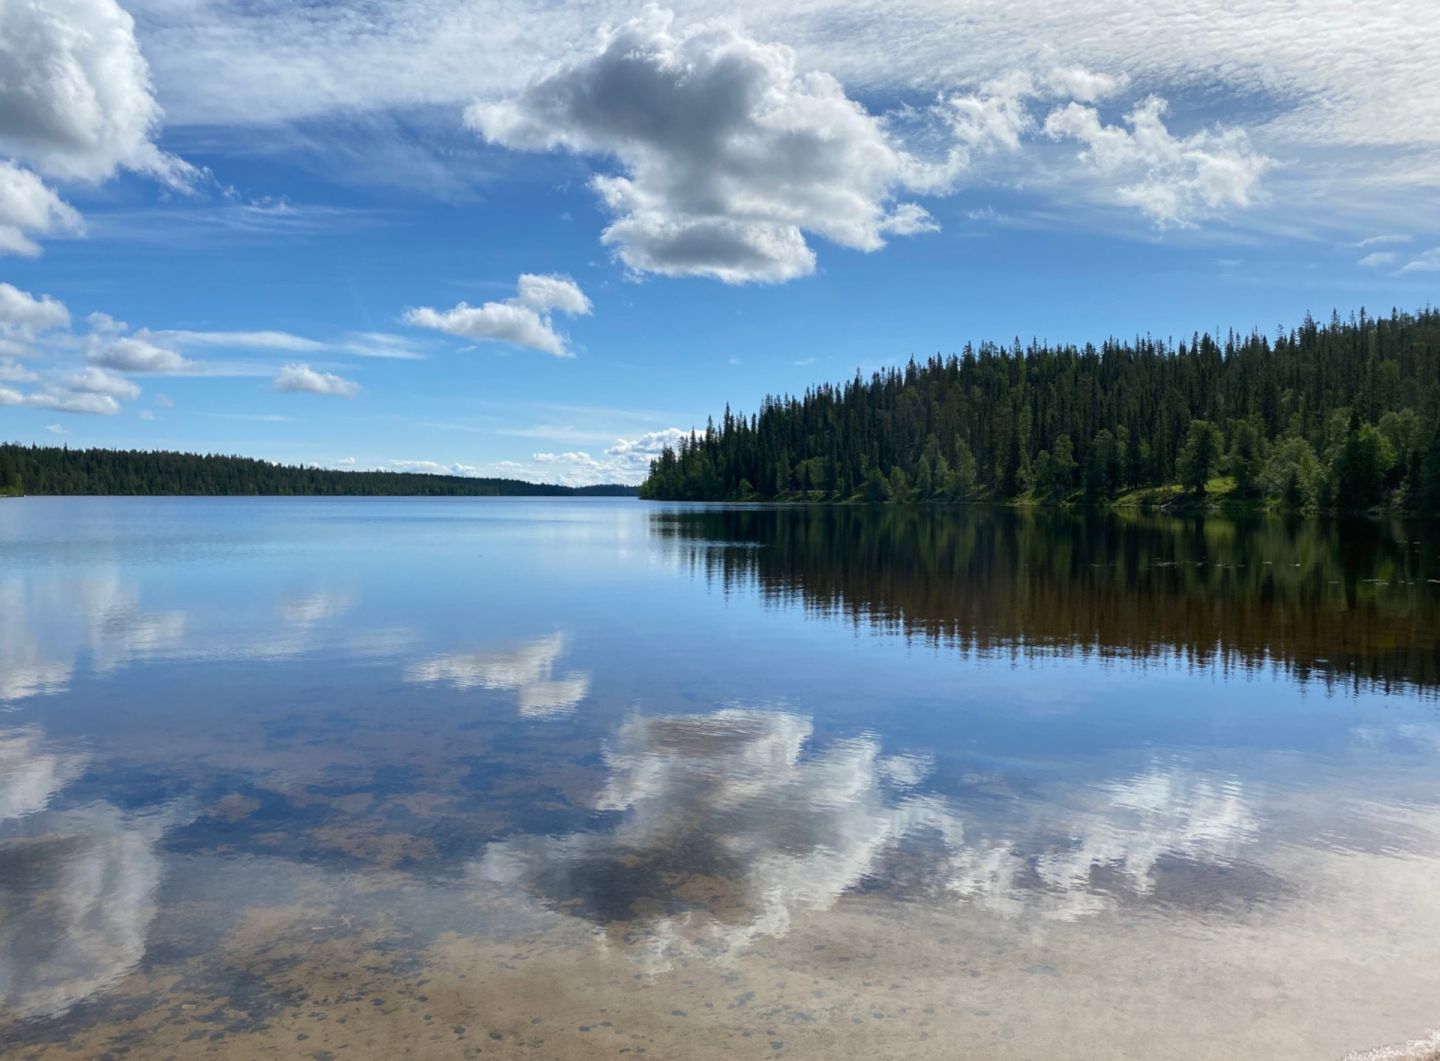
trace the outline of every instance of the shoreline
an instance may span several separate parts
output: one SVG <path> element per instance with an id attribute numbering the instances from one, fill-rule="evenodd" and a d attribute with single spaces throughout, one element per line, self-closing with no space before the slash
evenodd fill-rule
<path id="1" fill-rule="evenodd" d="M 1440 1029 L 1431 1032 L 1423 1038 L 1354 1052 L 1347 1055 L 1342 1061 L 1440 1061 Z"/>

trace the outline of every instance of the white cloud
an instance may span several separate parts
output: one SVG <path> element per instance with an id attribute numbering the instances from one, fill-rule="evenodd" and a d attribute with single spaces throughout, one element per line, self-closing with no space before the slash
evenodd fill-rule
<path id="1" fill-rule="evenodd" d="M 195 368 L 196 364 L 175 351 L 158 345 L 138 336 L 125 336 L 114 338 L 92 335 L 87 345 L 86 360 L 92 365 L 129 372 L 167 374 L 184 372 Z"/>
<path id="2" fill-rule="evenodd" d="M 39 391 L 26 394 L 0 386 L 0 405 L 25 406 L 62 412 L 86 414 L 113 415 L 120 411 L 120 405 L 112 395 L 88 392 L 77 392 L 51 387 L 47 387 Z"/>
<path id="3" fill-rule="evenodd" d="M 708 276 L 732 283 L 784 281 L 813 272 L 816 264 L 806 233 L 865 252 L 882 247 L 886 232 L 914 233 L 934 226 L 918 205 L 894 201 L 907 188 L 934 183 L 934 176 L 891 141 L 882 123 L 846 95 L 839 82 L 823 72 L 801 72 L 791 48 L 757 41 L 722 23 L 703 23 L 676 30 L 669 13 L 653 8 L 605 34 L 598 52 L 559 69 L 508 100 L 473 104 L 465 120 L 490 142 L 519 150 L 563 150 L 617 159 L 623 173 L 594 176 L 591 185 L 614 218 L 601 237 L 637 273 Z"/>
<path id="4" fill-rule="evenodd" d="M 62 385 L 69 391 L 86 394 L 107 395 L 120 400 L 129 400 L 138 397 L 141 392 L 140 387 L 124 377 L 102 368 L 91 365 L 78 372 L 69 374 L 62 378 Z"/>
<path id="5" fill-rule="evenodd" d="M 473 688 L 510 691 L 516 692 L 520 714 L 525 717 L 554 717 L 572 712 L 589 693 L 590 676 L 582 671 L 557 675 L 556 669 L 565 649 L 566 640 L 562 632 L 535 639 L 510 651 L 484 652 L 436 656 L 411 666 L 406 673 L 406 680 L 419 683 L 446 683 L 463 690 Z"/>
<path id="6" fill-rule="evenodd" d="M 339 352 L 365 357 L 405 360 L 419 360 L 426 356 L 402 336 L 371 332 L 350 333 L 337 340 L 323 341 L 279 330 L 237 330 L 231 331 L 157 330 L 143 329 L 136 333 L 138 337 L 187 348 L 216 348 L 299 353 Z"/>
<path id="7" fill-rule="evenodd" d="M 269 350 L 288 352 L 320 352 L 327 349 L 326 345 L 318 341 L 282 331 L 268 330 L 241 331 L 141 330 L 140 335 L 185 346 L 193 346 Z"/>
<path id="8" fill-rule="evenodd" d="M 0 282 L 0 331 L 28 338 L 54 329 L 68 327 L 70 322 L 70 315 L 64 304 L 47 295 L 37 297 L 16 288 L 8 283 Z"/>
<path id="9" fill-rule="evenodd" d="M 69 433 L 69 429 L 63 425 L 58 424 L 51 424 L 46 426 L 46 431 L 56 435 L 65 435 Z"/>
<path id="10" fill-rule="evenodd" d="M 305 364 L 293 363 L 284 366 L 274 378 L 274 389 L 284 392 L 300 392 L 348 398 L 356 398 L 361 388 L 359 384 L 336 375 L 317 371 Z"/>
<path id="11" fill-rule="evenodd" d="M 13 362 L 0 360 L 0 380 L 16 383 L 40 383 L 39 389 L 26 393 L 7 387 L 0 387 L 0 405 L 32 407 L 72 413 L 112 415 L 120 411 L 119 401 L 138 397 L 141 388 L 124 377 L 92 365 L 64 374 L 53 373 L 45 379 Z M 7 327 L 23 332 L 43 332 L 69 322 L 69 317 L 62 304 L 48 298 L 36 299 L 5 284 L 0 284 L 0 330 Z"/>
<path id="12" fill-rule="evenodd" d="M 187 186 L 197 174 L 193 167 L 157 148 L 152 139 L 163 115 L 152 94 L 149 69 L 137 43 L 133 18 L 113 0 L 49 0 L 0 4 L 0 149 L 24 160 L 45 175 L 68 180 L 100 181 L 122 167 L 154 176 L 177 188 Z"/>
<path id="13" fill-rule="evenodd" d="M 6 358 L 0 358 L 0 382 L 19 383 L 37 382 L 40 377 L 12 359 Z"/>
<path id="14" fill-rule="evenodd" d="M 79 233 L 84 227 L 79 214 L 41 181 L 35 173 L 0 158 L 0 254 L 34 256 L 40 253 L 40 246 L 30 237 L 58 232 Z"/>
<path id="15" fill-rule="evenodd" d="M 1078 140 L 1086 147 L 1077 157 L 1105 180 L 1103 193 L 1118 202 L 1138 208 L 1160 226 L 1187 226 L 1232 207 L 1248 207 L 1258 194 L 1260 178 L 1274 162 L 1255 151 L 1243 129 L 1202 130 L 1182 139 L 1171 134 L 1162 120 L 1168 104 L 1153 95 L 1144 100 L 1125 116 L 1125 125 L 1104 125 L 1096 109 L 1073 102 L 1048 114 L 1043 128 L 1052 138 Z"/>
<path id="16" fill-rule="evenodd" d="M 1440 246 L 1429 250 L 1412 259 L 1401 268 L 1400 273 L 1440 271 Z"/>
<path id="17" fill-rule="evenodd" d="M 1280 216 L 1291 227 L 1343 227 L 1354 239 L 1426 216 L 1440 181 L 1440 65 L 1413 42 L 1440 37 L 1440 7 L 1431 0 L 1383 0 L 1279 5 L 1261 0 L 1196 0 L 1183 4 L 1116 4 L 1109 0 L 1024 0 L 966 5 L 960 18 L 953 0 L 811 0 L 787 5 L 748 0 L 672 0 L 679 21 L 731 18 L 757 40 L 783 42 L 796 50 L 798 69 L 829 71 L 862 100 L 912 103 L 1004 78 L 1016 70 L 1043 71 L 1047 87 L 1085 104 L 1105 95 L 1104 70 L 1186 108 L 1195 99 L 1210 112 L 1240 111 L 1258 152 L 1288 161 L 1270 188 L 1274 209 L 1253 211 L 1257 227 Z M 435 0 L 334 0 L 319 20 L 303 5 L 125 0 L 143 22 L 145 47 L 170 117 L 189 125 L 249 126 L 255 131 L 229 140 L 241 152 L 286 121 L 344 115 L 343 122 L 384 120 L 386 110 L 508 99 L 524 91 L 540 71 L 572 67 L 593 57 L 594 27 L 634 17 L 634 0 L 596 0 L 578 5 L 525 0 L 500 8 Z M 1026 185 L 1070 209 L 1083 209 L 1062 179 Z"/>
<path id="18" fill-rule="evenodd" d="M 588 315 L 592 309 L 592 304 L 573 280 L 566 276 L 552 275 L 522 274 L 518 277 L 516 302 L 542 313 L 554 310 L 570 315 Z"/>
<path id="19" fill-rule="evenodd" d="M 403 319 L 411 325 L 435 329 L 455 336 L 513 344 L 563 358 L 574 357 L 564 338 L 555 329 L 551 312 L 587 316 L 592 310 L 591 302 L 571 278 L 554 275 L 521 274 L 517 281 L 517 295 L 511 299 L 473 307 L 462 301 L 447 311 L 421 306 L 407 310 Z"/>
<path id="20" fill-rule="evenodd" d="M 1368 268 L 1379 268 L 1393 263 L 1398 258 L 1395 252 L 1373 252 L 1358 260 L 1357 265 Z"/>
<path id="21" fill-rule="evenodd" d="M 147 410 L 142 410 L 137 414 L 139 419 L 143 421 L 150 422 L 155 421 L 157 418 L 156 414 L 151 410 L 145 409 Z"/>
<path id="22" fill-rule="evenodd" d="M 397 472 L 469 477 L 480 477 L 480 469 L 474 466 L 460 463 L 446 464 L 430 460 L 395 459 L 386 462 L 385 470 Z M 353 465 L 353 457 L 350 461 Z"/>
<path id="23" fill-rule="evenodd" d="M 1361 248 L 1379 245 L 1400 244 L 1410 242 L 1412 237 L 1400 234 L 1383 234 L 1360 240 L 1354 245 Z"/>
<path id="24" fill-rule="evenodd" d="M 619 439 L 598 458 L 582 451 L 536 453 L 532 455 L 533 466 L 514 465 L 513 470 L 529 477 L 555 481 L 564 485 L 577 486 L 615 483 L 632 484 L 641 482 L 648 474 L 650 462 L 658 457 L 666 446 L 674 447 L 687 433 L 676 427 L 647 433 L 632 439 Z"/>

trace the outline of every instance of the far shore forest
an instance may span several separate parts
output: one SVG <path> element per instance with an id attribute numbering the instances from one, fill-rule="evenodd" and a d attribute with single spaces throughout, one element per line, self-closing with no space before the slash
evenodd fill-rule
<path id="1" fill-rule="evenodd" d="M 799 397 L 767 398 L 756 415 L 726 413 L 654 460 L 640 496 L 663 500 L 885 502 L 990 501 L 1181 507 L 1222 506 L 1355 512 L 1381 508 L 1440 516 L 1440 310 L 1333 316 L 1325 325 L 1308 318 L 1298 327 L 1272 336 L 1198 334 L 1178 342 L 1146 336 L 1083 346 L 986 344 L 834 385 L 819 385 Z"/>
<path id="2" fill-rule="evenodd" d="M 636 487 L 615 484 L 581 487 L 541 484 L 509 479 L 375 471 L 343 471 L 303 466 L 288 466 L 244 457 L 167 452 L 0 444 L 0 496 L 34 495 L 363 496 L 634 496 Z"/>
<path id="3" fill-rule="evenodd" d="M 656 458 L 638 496 L 657 500 L 882 503 L 991 501 L 1013 503 L 1353 512 L 1384 510 L 1440 516 L 1440 309 L 1313 321 L 1273 337 L 1199 334 L 1178 342 L 1147 336 L 1086 347 L 988 343 L 837 384 L 820 384 L 798 397 L 767 397 L 755 415 L 725 413 Z M 627 495 L 637 488 L 618 485 L 573 488 L 512 480 L 292 467 L 242 457 L 0 444 L 0 494 L 176 494 L 468 496 Z"/>

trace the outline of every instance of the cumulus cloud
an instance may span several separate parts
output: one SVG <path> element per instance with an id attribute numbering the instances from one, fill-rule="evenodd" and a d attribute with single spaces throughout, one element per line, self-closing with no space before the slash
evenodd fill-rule
<path id="1" fill-rule="evenodd" d="M 413 665 L 406 672 L 407 680 L 419 683 L 447 683 L 458 689 L 480 688 L 516 692 L 520 715 L 532 718 L 554 717 L 572 712 L 589 693 L 590 677 L 587 673 L 575 671 L 557 675 L 558 664 L 565 651 L 565 636 L 560 632 L 534 640 L 509 651 L 445 655 L 437 656 Z"/>
<path id="2" fill-rule="evenodd" d="M 1227 208 L 1250 206 L 1259 191 L 1260 179 L 1274 162 L 1254 149 L 1245 131 L 1238 129 L 1205 129 L 1183 138 L 1171 134 L 1162 120 L 1168 104 L 1151 95 L 1126 114 L 1123 125 L 1105 125 L 1095 108 L 1073 102 L 1048 114 L 1043 130 L 1054 139 L 1075 140 L 1085 145 L 1078 158 L 1105 181 L 1105 191 L 1118 202 L 1138 208 L 1159 227 L 1188 227 Z"/>
<path id="3" fill-rule="evenodd" d="M 0 159 L 0 254 L 34 256 L 40 253 L 40 247 L 31 236 L 65 232 L 78 233 L 84 228 L 80 215 L 66 203 L 35 174 L 6 160 Z"/>
<path id="4" fill-rule="evenodd" d="M 21 383 L 37 382 L 40 377 L 13 359 L 7 358 L 0 358 L 0 382 Z"/>
<path id="5" fill-rule="evenodd" d="M 575 282 L 568 277 L 556 275 L 520 274 L 517 281 L 517 295 L 514 301 L 542 313 L 554 310 L 571 315 L 585 315 L 591 313 L 592 304 Z"/>
<path id="6" fill-rule="evenodd" d="M 1351 4 L 1279 5 L 1262 0 L 1196 0 L 1183 4 L 1116 4 L 1108 0 L 1026 0 L 968 5 L 957 19 L 954 4 L 931 0 L 902 5 L 876 0 L 810 0 L 801 5 L 746 0 L 671 0 L 681 19 L 731 17 L 758 40 L 779 40 L 795 48 L 801 68 L 828 70 L 864 100 L 914 101 L 1026 70 L 1054 69 L 1052 80 L 1081 104 L 1101 97 L 1085 76 L 1065 78 L 1066 71 L 1126 71 L 1134 83 L 1179 104 L 1192 93 L 1213 105 L 1242 107 L 1258 150 L 1294 162 L 1271 191 L 1287 222 L 1327 228 L 1336 220 L 1359 235 L 1427 215 L 1440 174 L 1433 161 L 1440 138 L 1440 66 L 1412 42 L 1440 37 L 1440 7 L 1431 0 L 1367 0 Z M 634 0 L 597 0 L 581 5 L 522 0 L 501 15 L 486 5 L 435 4 L 434 0 L 333 0 L 319 20 L 303 5 L 125 0 L 143 19 L 145 48 L 172 118 L 190 124 L 260 126 L 264 136 L 286 121 L 380 113 L 392 108 L 507 99 L 524 92 L 538 70 L 572 67 L 590 52 L 594 26 L 634 16 Z M 1025 186 L 1072 209 L 1085 206 L 1058 179 Z M 485 62 L 475 62 L 477 41 L 483 42 Z M 1274 218 L 1256 210 L 1258 224 Z"/>
<path id="7" fill-rule="evenodd" d="M 480 469 L 474 466 L 461 463 L 443 463 L 431 460 L 395 459 L 386 462 L 385 470 L 403 473 L 411 473 L 469 477 L 479 477 Z M 355 464 L 354 457 L 338 463 L 351 466 Z"/>
<path id="8" fill-rule="evenodd" d="M 195 368 L 195 363 L 186 359 L 179 353 L 138 336 L 123 336 L 115 338 L 92 335 L 86 349 L 86 360 L 90 365 L 130 372 L 164 374 L 183 372 Z"/>
<path id="9" fill-rule="evenodd" d="M 0 282 L 0 332 L 28 338 L 53 329 L 68 327 L 70 322 L 70 314 L 63 303 L 47 295 L 35 296 L 20 290 L 8 283 Z"/>
<path id="10" fill-rule="evenodd" d="M 275 389 L 284 392 L 299 392 L 341 397 L 353 399 L 357 396 L 361 388 L 359 384 L 330 373 L 320 372 L 303 363 L 294 363 L 283 366 L 275 377 L 273 383 Z"/>
<path id="11" fill-rule="evenodd" d="M 0 5 L 0 148 L 48 176 L 69 180 L 100 181 L 122 167 L 154 176 L 175 187 L 185 187 L 196 175 L 191 166 L 157 148 L 152 140 L 163 116 L 151 90 L 149 69 L 137 43 L 133 18 L 113 0 L 47 0 L 43 3 L 15 2 Z"/>
<path id="12" fill-rule="evenodd" d="M 107 415 L 119 414 L 121 408 L 115 397 L 109 394 L 71 391 L 62 387 L 48 386 L 41 390 L 25 394 L 6 387 L 0 387 L 0 405 L 25 406 L 69 413 Z"/>
<path id="13" fill-rule="evenodd" d="M 564 485 L 576 486 L 615 483 L 634 484 L 643 480 L 648 473 L 651 461 L 659 457 L 665 446 L 674 447 L 687 433 L 676 427 L 646 433 L 634 439 L 619 439 L 598 458 L 585 451 L 553 452 L 540 452 L 532 455 L 533 467 L 527 469 L 524 465 L 515 465 L 512 470 L 518 473 L 554 480 Z"/>
<path id="14" fill-rule="evenodd" d="M 677 30 L 670 14 L 653 7 L 605 35 L 598 52 L 557 70 L 508 100 L 473 104 L 465 120 L 489 142 L 524 151 L 559 149 L 617 159 L 622 173 L 596 175 L 590 184 L 614 218 L 602 238 L 635 273 L 708 276 L 732 283 L 784 281 L 814 272 L 815 258 L 806 233 L 867 252 L 883 246 L 885 234 L 921 232 L 934 226 L 918 204 L 895 202 L 905 189 L 934 183 L 934 176 L 890 139 L 881 121 L 847 96 L 837 79 L 820 72 L 801 72 L 791 48 L 757 41 L 724 24 L 701 24 Z"/>
<path id="15" fill-rule="evenodd" d="M 512 344 L 564 358 L 574 357 L 565 339 L 555 329 L 551 314 L 589 315 L 593 305 L 574 281 L 567 277 L 555 275 L 521 274 L 517 281 L 517 296 L 504 301 L 491 301 L 474 308 L 463 301 L 448 310 L 420 307 L 407 310 L 403 319 L 410 324 L 468 338 Z"/>
<path id="16" fill-rule="evenodd" d="M 124 377 L 92 365 L 78 372 L 68 374 L 61 378 L 66 390 L 76 393 L 98 395 L 107 395 L 120 400 L 135 399 L 141 392 L 140 387 Z"/>

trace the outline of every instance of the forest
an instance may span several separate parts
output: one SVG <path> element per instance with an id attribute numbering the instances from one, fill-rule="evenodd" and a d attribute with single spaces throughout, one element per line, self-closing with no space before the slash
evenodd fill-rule
<path id="1" fill-rule="evenodd" d="M 244 495 L 289 496 L 513 496 L 634 495 L 633 486 L 613 485 L 578 487 L 530 483 L 519 480 L 373 471 L 340 471 L 311 467 L 281 465 L 244 457 L 157 451 L 67 448 L 0 444 L 0 495 Z"/>
<path id="2" fill-rule="evenodd" d="M 966 346 L 961 354 L 916 361 L 838 385 L 822 384 L 797 397 L 767 397 L 756 414 L 725 414 L 654 460 L 640 496 L 668 500 L 810 500 L 886 502 L 996 500 L 1184 505 L 1223 500 L 1295 510 L 1361 511 L 1380 506 L 1440 515 L 1440 310 L 1418 312 L 1313 321 L 1274 335 L 1198 334 L 1179 342 L 1146 336 L 1081 347 L 1043 343 Z"/>

